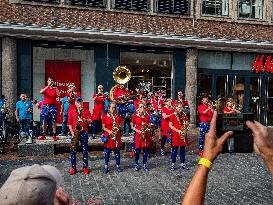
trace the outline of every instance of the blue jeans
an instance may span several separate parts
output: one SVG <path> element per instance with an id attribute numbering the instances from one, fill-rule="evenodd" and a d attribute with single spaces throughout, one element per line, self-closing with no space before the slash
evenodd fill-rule
<path id="1" fill-rule="evenodd" d="M 179 147 L 177 146 L 172 146 L 171 151 L 171 155 L 172 163 L 175 163 L 176 161 L 177 156 L 178 152 L 178 148 L 180 147 L 180 158 L 181 163 L 184 163 L 185 161 L 185 146 L 179 146 Z"/>
<path id="2" fill-rule="evenodd" d="M 101 120 L 94 120 L 93 123 L 93 128 L 92 132 L 93 136 L 97 134 L 101 129 L 101 124 L 102 124 Z"/>
<path id="3" fill-rule="evenodd" d="M 20 127 L 20 131 L 22 131 L 28 133 L 29 133 L 30 128 L 31 124 L 31 120 L 29 119 L 20 119 L 19 122 Z"/>
<path id="4" fill-rule="evenodd" d="M 146 164 L 148 160 L 148 148 L 143 148 L 143 153 L 144 151 L 143 158 L 143 164 Z M 135 165 L 136 165 L 140 164 L 138 163 L 139 159 L 140 151 L 141 153 L 141 148 L 137 148 L 135 151 Z"/>
<path id="5" fill-rule="evenodd" d="M 203 151 L 204 147 L 205 137 L 206 133 L 209 131 L 210 127 L 210 123 L 201 122 L 200 125 L 200 129 L 199 144 L 199 151 Z"/>
<path id="6" fill-rule="evenodd" d="M 88 168 L 88 133 L 86 132 L 81 132 L 79 138 L 80 143 L 82 147 L 83 161 L 83 168 Z M 76 157 L 77 149 L 75 148 L 76 149 L 71 148 L 71 153 L 70 151 L 71 157 L 71 164 L 73 169 L 76 169 Z M 73 138 L 71 143 L 73 144 Z"/>
<path id="7" fill-rule="evenodd" d="M 63 119 L 61 133 L 65 133 L 64 134 L 67 132 L 67 128 L 68 114 L 67 113 L 65 114 L 63 114 Z"/>
<path id="8" fill-rule="evenodd" d="M 108 165 L 110 160 L 110 154 L 112 150 L 113 149 L 107 148 L 105 148 L 104 151 L 105 161 L 105 165 L 109 166 Z M 114 152 L 115 150 L 116 164 L 118 167 L 120 164 L 120 150 L 119 148 L 115 148 Z"/>
<path id="9" fill-rule="evenodd" d="M 161 149 L 164 150 L 165 145 L 167 138 L 166 134 L 165 136 L 164 134 L 161 138 Z"/>

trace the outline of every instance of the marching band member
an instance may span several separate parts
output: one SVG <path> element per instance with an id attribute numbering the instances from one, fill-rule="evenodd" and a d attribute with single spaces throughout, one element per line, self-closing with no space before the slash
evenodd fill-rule
<path id="1" fill-rule="evenodd" d="M 44 88 L 40 90 L 40 94 L 44 94 L 44 102 L 41 113 L 43 133 L 41 137 L 40 136 L 40 140 L 45 140 L 46 138 L 47 121 L 51 121 L 53 132 L 53 141 L 57 141 L 56 132 L 57 109 L 56 104 L 57 104 L 56 99 L 58 95 L 59 97 L 59 91 L 56 86 L 52 77 L 48 77 L 47 84 Z"/>
<path id="2" fill-rule="evenodd" d="M 184 100 L 183 95 L 183 93 L 180 89 L 177 93 L 177 99 L 173 101 L 173 105 L 176 106 L 176 104 L 180 102 L 181 103 L 185 106 L 183 107 L 188 107 L 189 105 L 188 106 L 188 101 Z"/>
<path id="3" fill-rule="evenodd" d="M 211 119 L 212 119 L 214 109 L 208 104 L 208 99 L 207 97 L 203 97 L 202 99 L 202 103 L 203 104 L 199 105 L 198 109 L 200 120 L 200 128 L 199 145 L 199 150 L 198 155 L 201 157 L 203 154 L 204 144 L 205 138 L 205 134 L 209 131 Z"/>
<path id="4" fill-rule="evenodd" d="M 113 99 L 117 104 L 117 110 L 120 116 L 124 119 L 128 111 L 128 107 L 127 102 L 129 101 L 130 97 L 130 91 L 126 88 L 125 88 L 124 84 L 117 84 L 117 85 L 113 90 Z"/>
<path id="5" fill-rule="evenodd" d="M 27 132 L 28 134 L 31 126 L 32 115 L 31 113 L 33 108 L 32 105 L 31 101 L 26 99 L 26 94 L 22 93 L 20 96 L 20 98 L 21 100 L 16 103 L 16 108 L 15 113 L 16 119 L 20 126 L 20 131 Z"/>
<path id="6" fill-rule="evenodd" d="M 108 174 L 109 170 L 109 166 L 108 166 L 110 158 L 111 151 L 115 152 L 117 172 L 121 172 L 123 171 L 121 167 L 120 166 L 120 150 L 122 146 L 121 133 L 121 126 L 122 128 L 121 118 L 118 114 L 116 110 L 116 104 L 115 102 L 111 102 L 109 108 L 109 112 L 105 115 L 103 116 L 102 121 L 102 128 L 104 132 L 103 140 L 104 144 L 104 150 L 105 162 L 104 173 Z"/>
<path id="7" fill-rule="evenodd" d="M 73 138 L 72 137 L 71 146 L 71 162 L 72 168 L 70 171 L 70 175 L 74 175 L 77 171 L 76 166 L 76 156 L 77 150 L 80 141 L 80 143 L 82 147 L 83 161 L 83 171 L 84 175 L 89 173 L 88 164 L 88 126 L 91 122 L 91 115 L 89 110 L 84 108 L 83 107 L 83 102 L 82 98 L 77 98 L 76 101 L 76 109 L 69 111 L 68 116 L 68 123 L 69 129 Z"/>
<path id="8" fill-rule="evenodd" d="M 98 93 L 93 95 L 94 105 L 92 117 L 93 129 L 92 135 L 93 133 L 93 139 L 95 139 L 95 135 L 98 133 L 101 128 L 101 119 L 104 114 L 105 110 L 104 107 L 107 97 L 108 96 L 103 93 L 103 87 L 104 86 L 100 85 L 98 87 Z"/>
<path id="9" fill-rule="evenodd" d="M 142 148 L 143 150 L 143 169 L 146 173 L 148 170 L 147 166 L 148 156 L 148 147 L 149 149 L 151 143 L 150 126 L 150 121 L 149 117 L 145 112 L 144 108 L 144 104 L 140 103 L 138 106 L 136 113 L 134 114 L 132 118 L 131 127 L 135 132 L 135 136 L 134 140 L 135 144 L 135 155 L 134 153 L 135 161 L 135 171 L 136 171 L 140 170 L 138 160 L 139 162 L 139 156 Z"/>
<path id="10" fill-rule="evenodd" d="M 80 92 L 77 92 L 77 89 L 75 85 L 74 84 L 70 84 L 68 87 L 67 95 L 67 99 L 69 103 L 69 109 L 68 111 L 75 109 L 76 109 L 76 100 L 78 97 L 82 97 L 81 96 Z"/>
<path id="11" fill-rule="evenodd" d="M 187 114 L 183 112 L 184 105 L 181 102 L 177 103 L 175 107 L 175 111 L 170 117 L 169 126 L 172 131 L 171 144 L 171 154 L 172 164 L 170 169 L 173 171 L 175 170 L 175 164 L 177 156 L 178 150 L 180 147 L 180 155 L 181 167 L 184 169 L 188 169 L 188 168 L 185 163 L 185 148 L 187 144 L 187 136 L 186 132 L 189 124 Z"/>
<path id="12" fill-rule="evenodd" d="M 238 110 L 236 110 L 235 105 L 235 104 L 232 98 L 228 98 L 226 102 L 226 105 L 223 109 L 223 113 L 242 113 Z"/>
<path id="13" fill-rule="evenodd" d="M 137 96 L 139 97 L 134 101 L 134 106 L 135 110 L 136 110 L 139 103 L 144 103 L 145 105 L 144 94 L 141 92 L 139 92 Z"/>
<path id="14" fill-rule="evenodd" d="M 172 106 L 172 100 L 169 98 L 168 98 L 165 103 L 165 105 L 162 109 L 161 111 L 162 113 L 161 130 L 161 156 L 164 156 L 165 154 L 165 153 L 164 149 L 168 134 L 169 129 L 169 122 L 171 114 L 173 114 L 174 110 Z"/>

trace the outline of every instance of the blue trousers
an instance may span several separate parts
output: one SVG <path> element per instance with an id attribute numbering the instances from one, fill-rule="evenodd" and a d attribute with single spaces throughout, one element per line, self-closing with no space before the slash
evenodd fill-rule
<path id="1" fill-rule="evenodd" d="M 167 136 L 163 135 L 161 138 L 161 149 L 164 150 L 165 145 L 167 138 Z"/>
<path id="2" fill-rule="evenodd" d="M 19 122 L 20 127 L 20 131 L 22 131 L 28 133 L 29 133 L 30 128 L 31 124 L 31 120 L 29 119 L 21 119 Z"/>
<path id="3" fill-rule="evenodd" d="M 139 159 L 140 151 L 141 153 L 141 148 L 137 148 L 136 150 L 135 148 L 135 165 L 136 165 L 140 164 L 138 163 Z M 144 151 L 143 158 L 143 164 L 146 164 L 148 160 L 148 148 L 143 148 L 143 153 Z"/>
<path id="4" fill-rule="evenodd" d="M 178 148 L 180 147 L 180 158 L 181 163 L 184 163 L 185 161 L 185 146 L 179 146 L 179 147 L 177 146 L 172 146 L 171 151 L 171 155 L 172 163 L 175 163 L 176 161 L 177 156 L 178 152 Z"/>
<path id="5" fill-rule="evenodd" d="M 68 114 L 63 114 L 63 119 L 61 133 L 66 133 L 67 132 L 67 128 Z"/>
<path id="6" fill-rule="evenodd" d="M 108 165 L 110 160 L 110 156 L 112 149 L 108 148 L 106 148 L 104 149 L 105 165 L 109 166 Z M 115 148 L 114 152 L 115 150 L 116 165 L 118 165 L 119 167 L 120 163 L 120 150 L 119 148 Z"/>
<path id="7" fill-rule="evenodd" d="M 88 133 L 86 132 L 81 132 L 79 138 L 80 143 L 82 147 L 83 161 L 83 168 L 88 168 Z M 71 153 L 70 151 L 71 157 L 71 164 L 73 169 L 76 169 L 76 157 L 77 149 L 75 148 L 76 149 L 71 148 Z M 73 145 L 73 140 L 75 139 L 72 139 L 72 143 Z"/>
<path id="8" fill-rule="evenodd" d="M 93 123 L 93 128 L 92 132 L 93 136 L 97 134 L 101 129 L 101 122 L 102 124 L 101 120 L 94 120 Z"/>
<path id="9" fill-rule="evenodd" d="M 201 123 L 200 124 L 200 129 L 199 144 L 199 151 L 203 151 L 204 147 L 205 137 L 206 133 L 209 131 L 210 127 L 210 123 L 207 123 L 203 122 Z"/>

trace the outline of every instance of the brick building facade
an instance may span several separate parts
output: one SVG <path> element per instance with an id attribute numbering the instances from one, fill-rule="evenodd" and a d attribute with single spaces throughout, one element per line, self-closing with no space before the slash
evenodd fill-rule
<path id="1" fill-rule="evenodd" d="M 82 81 L 81 90 L 88 100 L 98 84 L 104 84 L 108 91 L 113 84 L 112 75 L 114 68 L 124 63 L 135 70 L 135 82 L 151 80 L 151 90 L 161 86 L 155 83 L 160 80 L 165 83 L 165 88 L 173 98 L 177 90 L 184 89 L 191 108 L 191 123 L 196 124 L 196 108 L 202 95 L 206 93 L 215 99 L 229 97 L 235 97 L 239 103 L 244 105 L 244 112 L 255 112 L 257 119 L 273 126 L 273 75 L 269 73 L 251 73 L 251 64 L 258 54 L 269 56 L 273 49 L 273 5 L 271 0 L 258 0 L 252 1 L 244 0 L 173 0 L 169 1 L 153 0 L 69 0 L 24 1 L 20 0 L 0 0 L 0 25 L 2 82 L 1 91 L 6 97 L 11 110 L 13 111 L 17 95 L 22 92 L 28 92 L 33 99 L 39 97 L 38 91 L 44 82 L 45 74 L 43 62 L 47 60 L 80 60 L 85 67 L 90 68 L 81 73 Z M 159 70 L 163 79 L 154 75 Z M 140 73 L 151 70 L 148 76 Z M 46 54 L 38 51 L 46 49 Z M 144 67 L 141 71 L 137 71 L 140 66 Z M 145 59 L 146 54 L 150 56 Z"/>

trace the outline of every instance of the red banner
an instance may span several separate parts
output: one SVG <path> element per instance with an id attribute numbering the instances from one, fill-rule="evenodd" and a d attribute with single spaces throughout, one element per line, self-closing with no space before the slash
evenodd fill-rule
<path id="1" fill-rule="evenodd" d="M 57 123 L 60 124 L 62 123 L 62 116 L 59 115 L 60 111 L 62 98 L 67 95 L 68 85 L 73 84 L 76 86 L 78 92 L 82 91 L 81 90 L 81 62 L 79 61 L 55 61 L 47 60 L 45 63 L 46 82 L 49 76 L 54 78 L 54 80 L 59 91 L 60 91 L 60 95 L 57 99 L 57 109 L 58 113 L 57 118 Z"/>
<path id="2" fill-rule="evenodd" d="M 272 73 L 273 75 L 273 60 L 269 54 L 265 59 L 265 56 L 263 55 L 258 55 L 254 61 L 253 60 L 252 67 L 252 72 L 257 72 L 255 73 L 263 72 Z"/>

